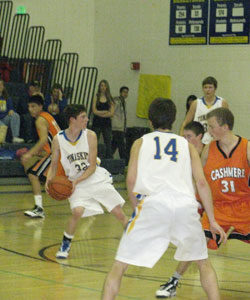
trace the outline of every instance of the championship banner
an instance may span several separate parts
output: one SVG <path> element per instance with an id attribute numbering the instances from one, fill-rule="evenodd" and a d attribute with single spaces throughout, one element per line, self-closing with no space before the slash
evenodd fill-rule
<path id="1" fill-rule="evenodd" d="M 171 0 L 170 9 L 170 24 L 169 45 L 200 45 L 207 44 L 208 15 L 208 0 Z"/>
<path id="2" fill-rule="evenodd" d="M 250 0 L 210 0 L 210 14 L 209 37 L 209 44 L 249 44 L 250 10 Z"/>
<path id="3" fill-rule="evenodd" d="M 140 74 L 139 82 L 138 99 L 136 111 L 136 115 L 141 118 L 148 118 L 148 109 L 152 101 L 156 98 L 161 97 L 166 98 L 170 98 L 171 96 L 171 77 L 166 75 Z"/>

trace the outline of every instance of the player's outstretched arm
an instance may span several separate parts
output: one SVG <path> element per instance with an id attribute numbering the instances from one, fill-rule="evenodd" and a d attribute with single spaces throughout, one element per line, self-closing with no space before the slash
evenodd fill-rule
<path id="1" fill-rule="evenodd" d="M 202 166 L 204 167 L 207 161 L 209 149 L 209 144 L 207 144 L 203 149 L 200 157 L 201 157 Z"/>
<path id="2" fill-rule="evenodd" d="M 248 164 L 250 167 L 250 143 L 248 140 L 247 149 L 247 156 Z"/>
<path id="3" fill-rule="evenodd" d="M 227 239 L 226 234 L 216 221 L 214 217 L 214 215 L 212 197 L 211 191 L 204 174 L 201 162 L 199 155 L 197 151 L 193 145 L 189 144 L 189 148 L 190 152 L 192 168 L 193 175 L 197 188 L 199 194 L 203 205 L 207 214 L 210 224 L 210 229 L 212 233 L 213 239 L 216 240 L 216 233 L 220 234 L 220 238 L 219 243 L 224 242 L 226 242 Z"/>
<path id="4" fill-rule="evenodd" d="M 180 131 L 180 135 L 183 136 L 184 127 L 189 123 L 193 121 L 194 119 L 197 106 L 197 100 L 196 100 L 192 102 L 188 112 L 187 113 L 185 118 L 181 126 Z"/>
<path id="5" fill-rule="evenodd" d="M 138 159 L 140 148 L 142 144 L 142 139 L 140 138 L 141 139 L 137 139 L 133 144 L 131 149 L 129 162 L 128 167 L 128 171 L 126 181 L 127 186 L 128 196 L 133 208 L 135 208 L 137 205 L 137 199 L 133 192 L 133 188 L 134 188 L 137 176 L 137 169 Z"/>
<path id="6" fill-rule="evenodd" d="M 51 179 L 55 177 L 57 172 L 58 163 L 60 154 L 60 149 L 58 139 L 56 135 L 53 139 L 52 144 L 51 165 L 50 163 L 50 165 L 47 176 L 46 181 L 45 188 L 47 192 L 48 189 L 48 185 Z"/>

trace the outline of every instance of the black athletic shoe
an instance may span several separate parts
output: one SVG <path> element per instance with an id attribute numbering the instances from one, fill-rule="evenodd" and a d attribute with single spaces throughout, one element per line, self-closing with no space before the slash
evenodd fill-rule
<path id="1" fill-rule="evenodd" d="M 25 213 L 23 214 L 31 218 L 44 218 L 45 216 L 43 208 L 39 207 L 40 206 L 35 205 L 33 209 L 33 210 L 23 212 Z"/>
<path id="2" fill-rule="evenodd" d="M 161 285 L 159 290 L 156 291 L 156 298 L 168 298 L 176 296 L 176 289 L 178 285 L 178 279 L 174 277 L 171 277 L 167 283 Z"/>

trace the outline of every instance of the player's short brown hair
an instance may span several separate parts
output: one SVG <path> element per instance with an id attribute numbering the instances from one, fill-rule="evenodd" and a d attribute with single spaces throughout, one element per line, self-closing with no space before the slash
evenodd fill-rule
<path id="1" fill-rule="evenodd" d="M 206 78 L 202 81 L 202 87 L 207 84 L 210 84 L 214 86 L 215 88 L 216 89 L 217 89 L 218 83 L 216 79 L 214 77 L 210 76 Z"/>
<path id="2" fill-rule="evenodd" d="M 222 107 L 213 110 L 207 114 L 207 119 L 212 118 L 210 117 L 214 117 L 216 118 L 219 125 L 222 126 L 226 124 L 227 125 L 228 125 L 229 130 L 232 130 L 234 125 L 234 116 L 231 111 L 227 108 Z"/>
<path id="3" fill-rule="evenodd" d="M 149 112 L 148 113 L 149 119 L 152 123 L 154 129 L 172 129 L 172 125 L 175 120 L 176 114 L 176 107 L 173 101 L 169 99 L 163 98 L 156 98 L 151 104 L 149 108 Z"/>

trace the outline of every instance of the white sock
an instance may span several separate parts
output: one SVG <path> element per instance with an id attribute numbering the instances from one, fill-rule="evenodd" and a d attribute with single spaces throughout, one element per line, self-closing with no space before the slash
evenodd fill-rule
<path id="1" fill-rule="evenodd" d="M 179 280 L 181 277 L 181 275 L 177 272 L 176 271 L 173 275 L 173 277 L 174 277 Z"/>
<path id="2" fill-rule="evenodd" d="M 70 235 L 64 231 L 64 235 L 67 239 L 72 240 L 74 237 L 74 235 Z"/>
<path id="3" fill-rule="evenodd" d="M 43 208 L 42 203 L 42 195 L 34 195 L 35 204 L 40 207 Z"/>

